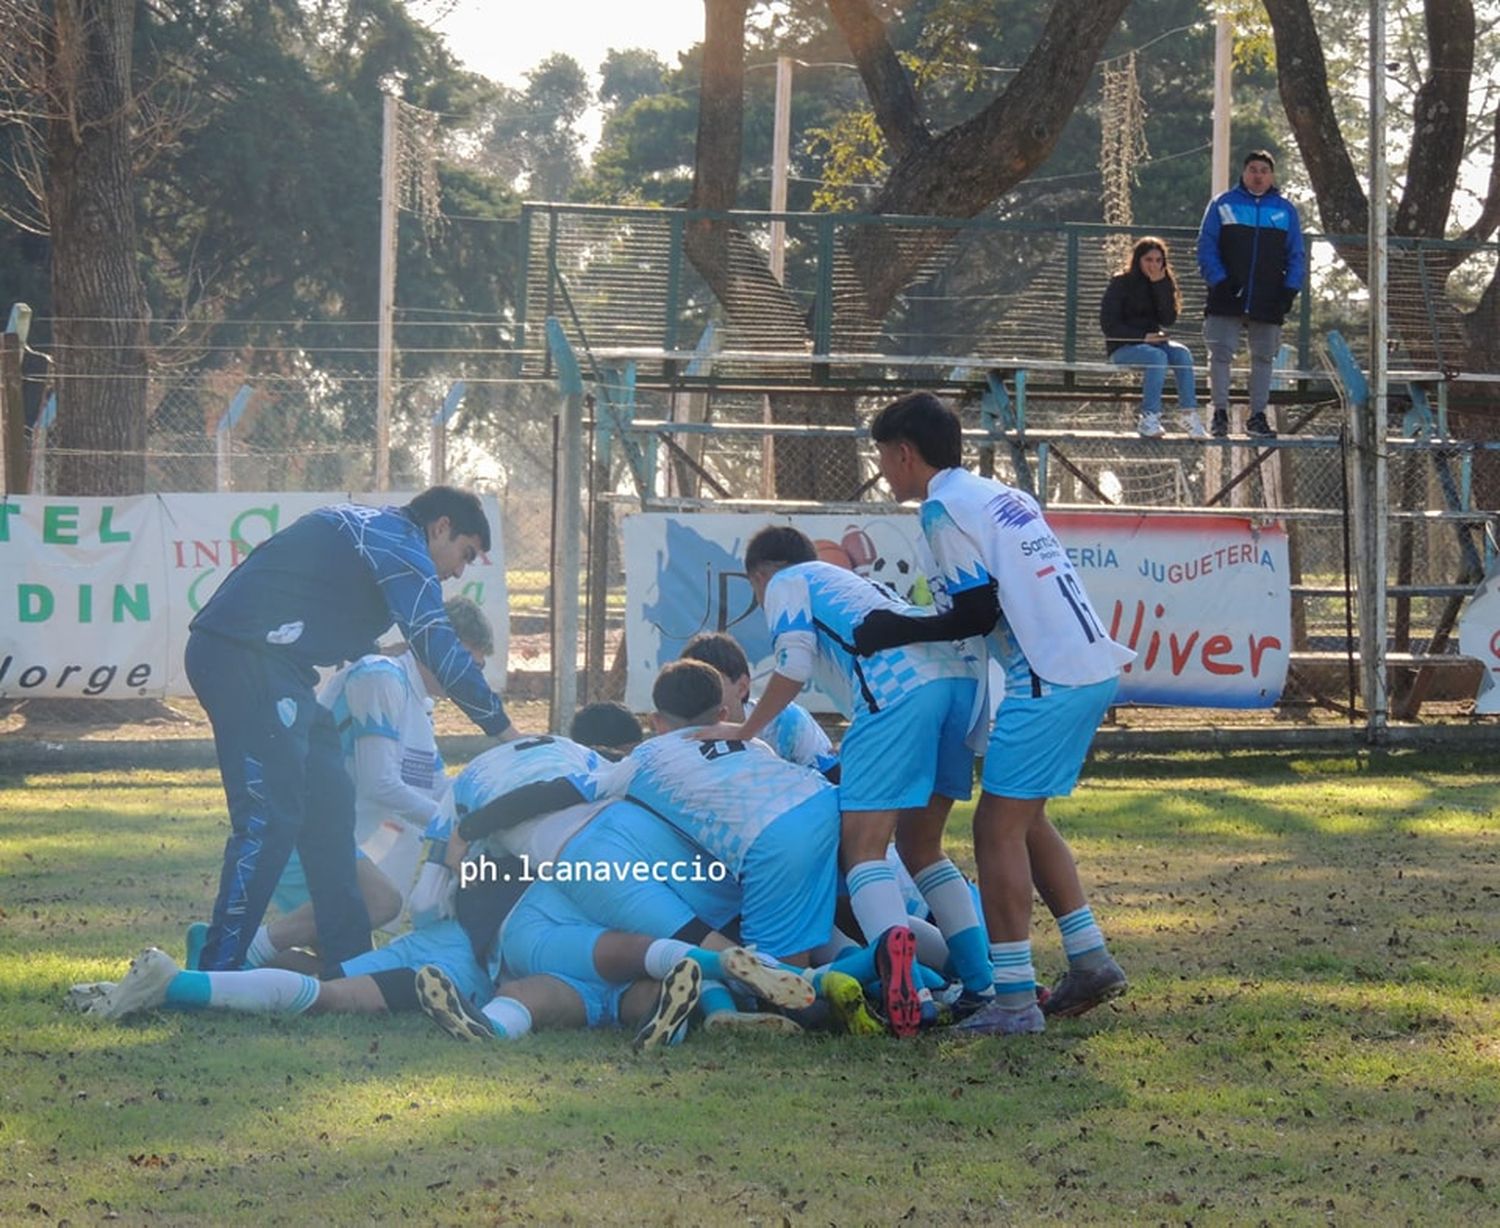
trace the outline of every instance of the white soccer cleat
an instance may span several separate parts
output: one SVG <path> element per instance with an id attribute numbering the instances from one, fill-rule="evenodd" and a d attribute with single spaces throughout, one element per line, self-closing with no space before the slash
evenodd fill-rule
<path id="1" fill-rule="evenodd" d="M 801 1009 L 812 1005 L 816 995 L 810 981 L 797 973 L 763 963 L 754 952 L 742 947 L 729 947 L 719 953 L 721 967 L 728 976 L 746 988 L 762 1001 L 784 1009 Z"/>
<path id="2" fill-rule="evenodd" d="M 724 1010 L 705 1016 L 704 1030 L 713 1032 L 722 1031 L 774 1036 L 799 1036 L 804 1034 L 804 1029 L 795 1021 L 787 1016 L 771 1013 Z"/>
<path id="3" fill-rule="evenodd" d="M 180 971 L 178 964 L 160 948 L 149 947 L 133 960 L 129 971 L 123 979 L 85 1005 L 83 1010 L 92 1016 L 114 1020 L 161 1006 L 166 1000 L 167 988 Z"/>
<path id="4" fill-rule="evenodd" d="M 81 1012 L 87 1011 L 91 1003 L 95 1002 L 116 986 L 114 982 L 101 981 L 75 984 L 69 989 L 64 1001 L 65 1009 Z"/>

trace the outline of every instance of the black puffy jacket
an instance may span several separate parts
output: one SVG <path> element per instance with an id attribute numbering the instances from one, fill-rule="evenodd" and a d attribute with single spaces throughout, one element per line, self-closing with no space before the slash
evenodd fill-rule
<path id="1" fill-rule="evenodd" d="M 1122 346 L 1141 342 L 1148 333 L 1163 331 L 1176 322 L 1177 314 L 1173 282 L 1165 278 L 1154 283 L 1140 271 L 1134 270 L 1113 276 L 1100 303 L 1100 322 L 1109 354 Z"/>

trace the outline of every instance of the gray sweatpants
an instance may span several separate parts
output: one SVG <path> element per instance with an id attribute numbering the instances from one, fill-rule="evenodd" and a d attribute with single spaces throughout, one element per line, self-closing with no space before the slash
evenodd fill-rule
<path id="1" fill-rule="evenodd" d="M 1280 345 L 1281 325 L 1232 316 L 1206 315 L 1204 321 L 1203 333 L 1209 356 L 1209 381 L 1214 412 L 1228 412 L 1231 360 L 1240 346 L 1242 328 L 1247 330 L 1251 365 L 1249 384 L 1249 414 L 1263 414 L 1267 407 L 1275 359 Z"/>

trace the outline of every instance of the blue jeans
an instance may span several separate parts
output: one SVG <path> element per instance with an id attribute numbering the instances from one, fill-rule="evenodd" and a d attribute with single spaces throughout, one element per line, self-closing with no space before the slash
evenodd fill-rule
<path id="1" fill-rule="evenodd" d="M 1121 346 L 1110 354 L 1110 361 L 1118 365 L 1143 368 L 1141 411 L 1146 414 L 1159 414 L 1162 409 L 1162 396 L 1167 370 L 1171 368 L 1176 384 L 1178 408 L 1184 411 L 1195 409 L 1197 405 L 1192 354 L 1188 348 L 1180 343 L 1169 341 L 1162 344 L 1137 343 Z"/>

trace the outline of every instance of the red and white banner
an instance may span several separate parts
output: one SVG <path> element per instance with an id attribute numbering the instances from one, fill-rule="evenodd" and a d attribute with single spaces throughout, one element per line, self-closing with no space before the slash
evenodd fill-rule
<path id="1" fill-rule="evenodd" d="M 1047 520 L 1064 545 L 1111 636 L 1139 654 L 1122 677 L 1121 702 L 1232 708 L 1272 706 L 1284 686 L 1291 640 L 1287 540 L 1283 525 L 1244 517 L 1055 512 Z M 914 604 L 930 603 L 930 592 L 918 564 L 919 520 L 911 514 L 869 516 L 651 513 L 631 516 L 624 523 L 627 587 L 626 636 L 630 647 L 627 704 L 637 710 L 649 710 L 651 685 L 659 666 L 675 658 L 688 638 L 702 630 L 727 631 L 742 643 L 758 679 L 770 672 L 770 635 L 740 564 L 747 539 L 767 523 L 794 523 L 816 541 L 821 557 L 888 585 Z M 828 710 L 827 698 L 809 691 L 805 698 L 815 710 Z"/>
<path id="2" fill-rule="evenodd" d="M 410 494 L 268 493 L 233 492 L 108 498 L 10 497 L 0 505 L 0 697 L 159 697 L 191 694 L 182 666 L 188 624 L 230 570 L 259 544 L 304 513 L 331 503 L 402 504 Z M 492 550 L 445 587 L 449 595 L 467 595 L 484 609 L 494 628 L 496 648 L 485 669 L 492 688 L 505 686 L 508 624 L 500 509 L 492 497 L 481 496 L 492 528 Z"/>

